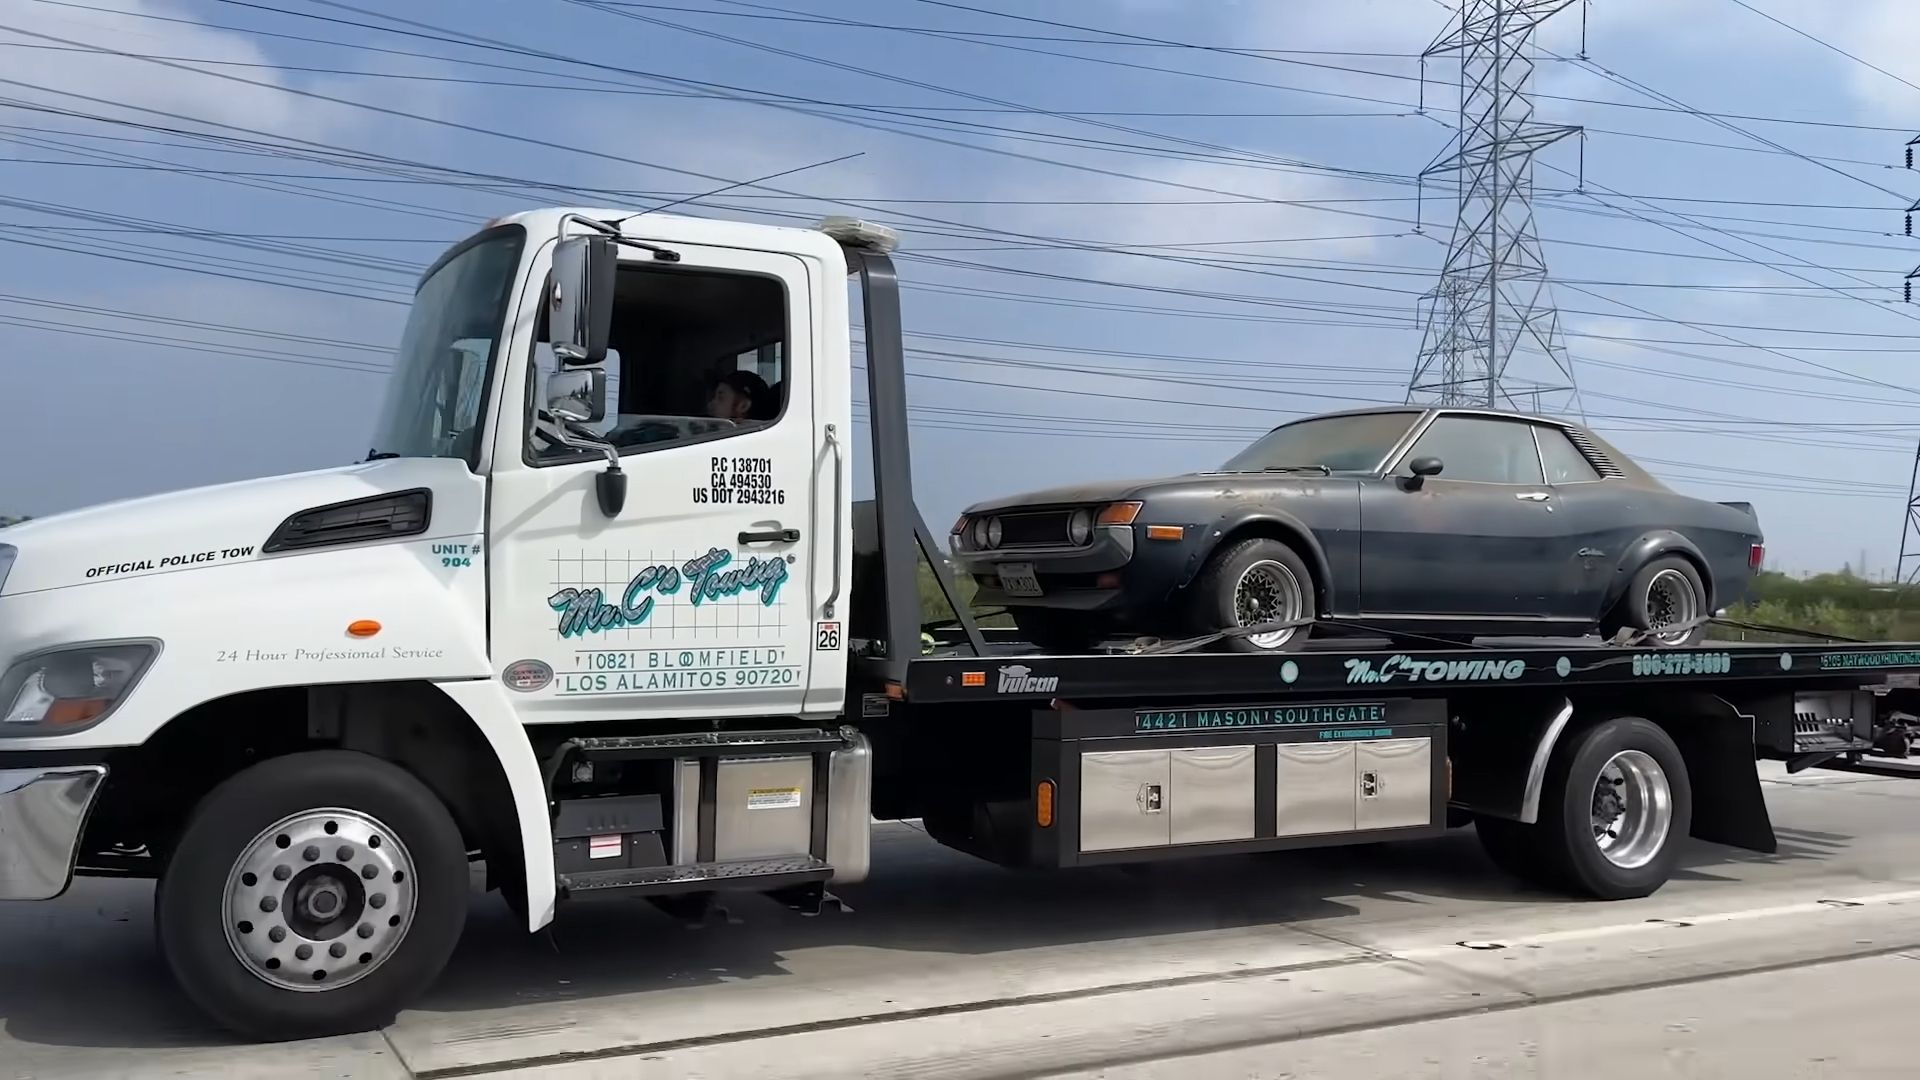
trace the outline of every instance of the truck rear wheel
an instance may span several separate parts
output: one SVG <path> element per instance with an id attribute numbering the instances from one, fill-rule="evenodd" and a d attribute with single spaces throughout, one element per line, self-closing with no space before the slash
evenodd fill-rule
<path id="1" fill-rule="evenodd" d="M 1486 818 L 1476 824 L 1483 846 L 1497 865 L 1525 881 L 1600 899 L 1623 899 L 1649 896 L 1669 880 L 1691 823 L 1691 787 L 1679 749 L 1659 726 L 1638 717 L 1618 717 L 1564 736 L 1548 766 L 1536 825 Z"/>
<path id="2" fill-rule="evenodd" d="M 255 1040 L 282 1040 L 370 1030 L 382 1026 L 438 976 L 463 931 L 469 885 L 466 847 L 446 806 L 416 778 L 391 762 L 356 752 L 326 750 L 274 758 L 233 776 L 205 797 L 194 812 L 161 879 L 155 900 L 160 949 L 186 995 L 220 1024 Z"/>

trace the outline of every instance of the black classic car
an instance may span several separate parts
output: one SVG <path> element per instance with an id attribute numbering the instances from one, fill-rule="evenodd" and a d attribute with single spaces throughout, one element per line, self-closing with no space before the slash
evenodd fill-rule
<path id="1" fill-rule="evenodd" d="M 1277 427 L 1214 471 L 1155 480 L 1061 488 L 976 505 L 958 519 L 951 538 L 956 563 L 978 583 L 977 607 L 1006 607 L 1025 636 L 1048 651 L 1077 652 L 1116 635 L 1186 636 L 1332 617 L 1341 625 L 1430 643 L 1507 635 L 1576 636 L 1642 629 L 1663 645 L 1689 644 L 1705 634 L 1700 619 L 1742 598 L 1763 556 L 1763 538 L 1750 505 L 1707 501 L 1675 493 L 1589 430 L 1568 422 L 1496 411 L 1408 406 L 1325 414 Z M 1228 647 L 1257 653 L 1295 649 L 1317 628 L 1310 624 L 1225 637 Z"/>

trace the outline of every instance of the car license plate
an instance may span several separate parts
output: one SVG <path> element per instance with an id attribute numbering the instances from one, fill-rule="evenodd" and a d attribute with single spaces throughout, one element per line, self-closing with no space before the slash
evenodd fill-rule
<path id="1" fill-rule="evenodd" d="M 1003 591 L 1013 597 L 1038 597 L 1043 595 L 1032 563 L 1005 563 L 1000 565 L 998 573 Z"/>

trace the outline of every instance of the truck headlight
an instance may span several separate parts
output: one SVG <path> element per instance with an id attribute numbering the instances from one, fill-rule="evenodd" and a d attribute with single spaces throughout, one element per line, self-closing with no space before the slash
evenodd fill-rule
<path id="1" fill-rule="evenodd" d="M 113 642 L 60 648 L 20 659 L 0 677 L 0 738 L 66 734 L 90 728 L 106 718 L 135 685 L 158 651 L 154 642 Z"/>

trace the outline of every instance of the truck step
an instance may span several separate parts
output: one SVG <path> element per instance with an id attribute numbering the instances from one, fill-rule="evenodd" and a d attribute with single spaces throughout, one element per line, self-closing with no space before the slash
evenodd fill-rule
<path id="1" fill-rule="evenodd" d="M 770 891 L 826 881 L 833 873 L 831 864 L 811 856 L 788 857 L 704 863 L 679 866 L 603 870 L 560 875 L 558 883 L 563 892 L 578 893 L 612 890 L 633 890 L 654 893 L 741 889 Z"/>
<path id="2" fill-rule="evenodd" d="M 573 753 L 587 760 L 626 760 L 643 758 L 700 756 L 697 751 L 708 751 L 712 756 L 761 753 L 800 754 L 841 749 L 847 744 L 842 736 L 820 729 L 797 729 L 769 731 L 687 733 L 635 736 L 575 738 L 570 743 Z"/>
<path id="3" fill-rule="evenodd" d="M 1822 720 L 1810 714 L 1802 713 L 1796 716 L 1794 727 L 1794 748 L 1796 754 L 1807 754 L 1872 750 L 1872 741 L 1855 736 L 1852 720 Z"/>

